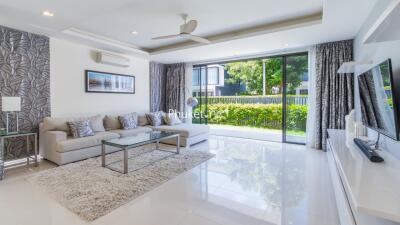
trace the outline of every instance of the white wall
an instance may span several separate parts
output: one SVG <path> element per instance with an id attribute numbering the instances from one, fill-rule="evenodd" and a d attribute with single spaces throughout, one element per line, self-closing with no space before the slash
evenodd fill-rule
<path id="1" fill-rule="evenodd" d="M 378 18 L 387 7 L 393 0 L 379 0 L 370 15 L 357 36 L 354 43 L 354 57 L 356 61 L 372 60 L 374 65 L 375 65 L 387 59 L 387 58 L 391 58 L 392 62 L 393 72 L 398 75 L 400 75 L 400 41 L 395 41 L 378 43 L 368 44 L 363 44 L 362 41 L 365 35 Z M 396 157 L 400 158 L 400 142 L 395 141 L 389 138 L 384 137 L 382 141 L 382 146 L 386 149 L 393 153 Z M 368 133 L 371 139 L 376 137 L 376 132 L 369 130 Z M 357 81 L 355 88 L 356 96 L 358 96 L 358 90 Z M 399 29 L 398 24 L 393 24 L 393 29 Z M 356 97 L 356 109 L 359 109 L 359 103 Z M 360 111 L 357 112 L 357 117 L 360 118 Z M 359 72 L 366 68 L 359 68 L 358 71 Z"/>
<path id="2" fill-rule="evenodd" d="M 53 117 L 62 117 L 88 115 L 103 114 L 116 114 L 134 112 L 145 112 L 149 111 L 149 60 L 146 58 L 131 56 L 125 56 L 130 58 L 132 64 L 128 67 L 121 67 L 99 64 L 94 61 L 93 48 L 57 39 L 50 38 L 50 47 L 51 107 Z M 85 93 L 85 69 L 131 75 L 135 75 L 135 94 L 120 94 L 98 93 Z"/>

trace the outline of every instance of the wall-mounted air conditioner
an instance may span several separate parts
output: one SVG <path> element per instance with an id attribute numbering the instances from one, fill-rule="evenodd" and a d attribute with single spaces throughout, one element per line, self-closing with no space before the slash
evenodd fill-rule
<path id="1" fill-rule="evenodd" d="M 95 55 L 95 61 L 98 63 L 111 65 L 123 67 L 129 67 L 130 65 L 130 59 L 119 55 L 115 55 L 110 53 L 104 52 L 96 52 Z"/>

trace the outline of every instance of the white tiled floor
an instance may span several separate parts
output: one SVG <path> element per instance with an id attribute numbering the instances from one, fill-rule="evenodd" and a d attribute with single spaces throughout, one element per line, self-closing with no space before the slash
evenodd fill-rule
<path id="1" fill-rule="evenodd" d="M 209 141 L 196 145 L 193 149 L 208 149 L 217 156 L 207 162 L 200 165 L 123 206 L 91 223 L 101 225 L 224 225 L 281 225 L 339 225 L 338 218 L 328 171 L 325 153 L 307 149 L 303 146 L 216 136 L 211 136 Z M 7 225 L 65 225 L 74 225 L 87 224 L 45 194 L 33 188 L 24 178 L 39 170 L 47 169 L 53 165 L 47 162 L 42 162 L 39 168 L 31 169 L 22 168 L 8 172 L 6 179 L 0 183 L 0 223 Z"/>

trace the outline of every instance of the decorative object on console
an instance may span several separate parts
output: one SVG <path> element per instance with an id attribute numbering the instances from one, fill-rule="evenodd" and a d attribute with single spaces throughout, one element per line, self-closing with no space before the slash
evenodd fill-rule
<path id="1" fill-rule="evenodd" d="M 131 113 L 129 114 L 123 115 L 118 117 L 119 120 L 121 124 L 123 129 L 127 130 L 136 128 L 138 124 L 138 117 L 136 113 Z"/>
<path id="2" fill-rule="evenodd" d="M 345 117 L 346 126 L 345 124 L 346 136 L 347 140 L 355 135 L 355 121 L 356 123 L 355 116 L 355 110 L 351 110 L 349 114 L 346 116 Z"/>
<path id="3" fill-rule="evenodd" d="M 85 70 L 85 88 L 86 92 L 97 93 L 113 93 L 134 94 L 135 92 L 135 78 L 134 76 L 102 72 L 89 70 Z"/>
<path id="4" fill-rule="evenodd" d="M 367 134 L 367 132 L 365 126 L 361 123 L 363 122 L 356 121 L 354 124 L 354 136 L 357 138 L 362 136 L 366 136 Z"/>
<path id="5" fill-rule="evenodd" d="M 21 110 L 21 98 L 19 97 L 2 97 L 2 111 L 6 113 L 6 132 L 7 134 L 14 133 L 18 133 L 19 131 L 19 113 Z M 13 112 L 17 112 L 15 113 L 16 119 L 16 130 L 12 132 L 11 130 L 10 132 L 10 113 L 12 116 Z"/>

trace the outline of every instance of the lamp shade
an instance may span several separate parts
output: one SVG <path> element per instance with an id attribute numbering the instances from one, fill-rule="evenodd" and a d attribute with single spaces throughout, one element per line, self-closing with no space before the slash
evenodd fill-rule
<path id="1" fill-rule="evenodd" d="M 21 98 L 19 97 L 2 97 L 2 111 L 8 112 L 17 111 L 21 111 Z"/>

